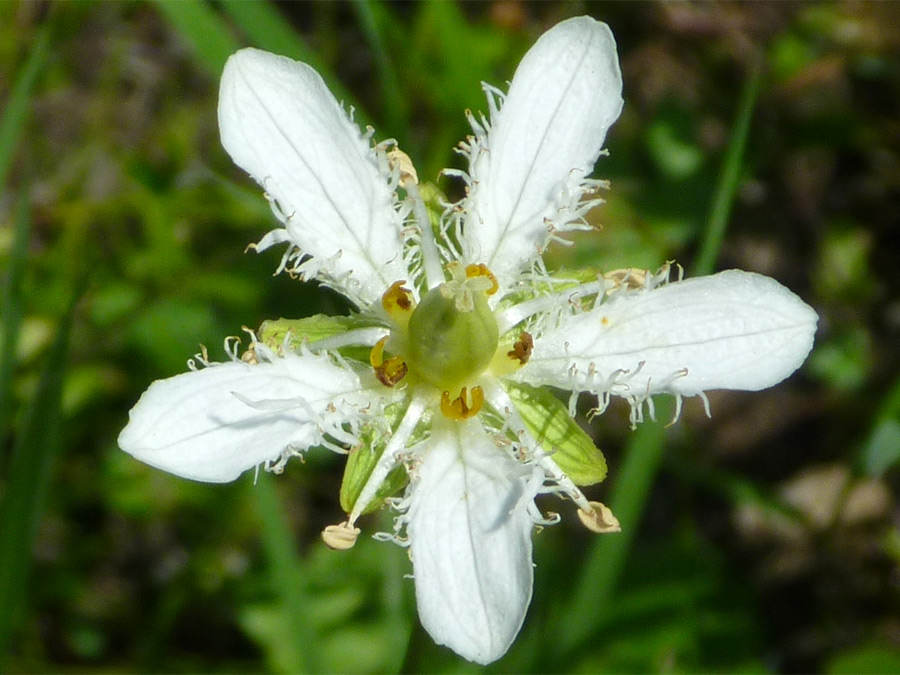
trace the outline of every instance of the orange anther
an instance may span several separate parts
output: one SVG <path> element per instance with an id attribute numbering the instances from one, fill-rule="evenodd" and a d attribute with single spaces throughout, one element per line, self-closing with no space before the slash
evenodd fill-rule
<path id="1" fill-rule="evenodd" d="M 491 288 L 486 291 L 487 295 L 493 295 L 498 291 L 499 285 L 496 278 L 486 265 L 482 263 L 472 264 L 466 266 L 465 271 L 467 278 L 482 277 L 488 278 L 491 282 Z"/>
<path id="2" fill-rule="evenodd" d="M 383 384 L 388 387 L 394 387 L 404 378 L 408 371 L 407 363 L 399 356 L 395 356 L 384 360 L 384 349 L 388 338 L 384 337 L 375 344 L 370 352 L 370 362 L 375 372 L 377 379 Z"/>
<path id="3" fill-rule="evenodd" d="M 529 359 L 533 350 L 534 342 L 532 337 L 529 333 L 522 331 L 513 346 L 513 349 L 507 352 L 507 356 L 514 360 L 518 360 L 521 365 L 525 365 Z"/>
<path id="4" fill-rule="evenodd" d="M 391 285 L 388 289 L 382 296 L 382 306 L 389 317 L 397 323 L 405 326 L 408 322 L 410 316 L 415 308 L 413 296 L 410 290 L 404 286 L 405 281 L 397 281 Z"/>
<path id="5" fill-rule="evenodd" d="M 389 337 L 385 336 L 375 344 L 370 352 L 370 363 L 373 368 L 378 368 L 383 364 L 384 360 L 383 356 L 385 345 Z"/>
<path id="6" fill-rule="evenodd" d="M 442 392 L 441 401 L 441 411 L 447 419 L 458 420 L 464 420 L 472 417 L 480 411 L 484 401 L 484 395 L 483 390 L 480 386 L 472 387 L 471 394 L 471 404 L 468 400 L 467 391 L 466 387 L 461 388 L 459 397 L 455 399 L 451 400 L 449 391 Z"/>
<path id="7" fill-rule="evenodd" d="M 408 367 L 401 357 L 396 356 L 388 359 L 380 366 L 375 368 L 375 373 L 378 380 L 387 387 L 393 388 L 404 378 L 408 371 Z"/>

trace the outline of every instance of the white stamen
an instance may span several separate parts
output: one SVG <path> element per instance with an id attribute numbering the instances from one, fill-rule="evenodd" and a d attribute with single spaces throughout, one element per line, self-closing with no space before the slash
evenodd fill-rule
<path id="1" fill-rule="evenodd" d="M 380 340 L 391 333 L 388 328 L 375 326 L 377 327 L 362 328 L 351 330 L 344 333 L 309 342 L 306 346 L 310 351 L 317 352 L 325 350 L 333 350 L 349 346 L 373 346 Z"/>
<path id="2" fill-rule="evenodd" d="M 385 448 L 383 453 L 358 497 L 348 520 L 350 526 L 354 525 L 364 509 L 376 495 L 378 490 L 390 472 L 398 463 L 401 452 L 405 449 L 406 445 L 425 409 L 426 405 L 425 397 L 420 395 L 414 395 L 411 400 L 402 420 Z"/>
<path id="3" fill-rule="evenodd" d="M 507 308 L 497 313 L 496 318 L 501 335 L 529 317 L 537 313 L 550 310 L 565 305 L 569 301 L 586 296 L 604 292 L 611 283 L 603 279 L 595 281 L 583 283 L 553 294 L 537 297 Z"/>
<path id="4" fill-rule="evenodd" d="M 444 281 L 444 277 L 441 264 L 440 252 L 436 243 L 428 211 L 416 184 L 410 180 L 404 183 L 404 187 L 413 202 L 413 212 L 421 233 L 420 245 L 423 258 L 423 264 L 426 280 L 427 290 L 434 288 Z"/>

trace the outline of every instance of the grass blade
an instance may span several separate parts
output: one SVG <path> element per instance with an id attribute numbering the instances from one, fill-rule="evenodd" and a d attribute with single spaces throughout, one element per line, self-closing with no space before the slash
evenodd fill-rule
<path id="1" fill-rule="evenodd" d="M 278 594 L 293 637 L 293 652 L 297 660 L 291 670 L 295 672 L 320 672 L 316 660 L 315 641 L 312 627 L 307 619 L 310 611 L 306 591 L 306 583 L 298 565 L 296 549 L 271 478 L 262 472 L 253 489 L 257 495 L 260 514 L 263 523 L 262 538 L 271 571 L 270 576 L 274 591 Z"/>
<path id="2" fill-rule="evenodd" d="M 620 533 L 598 536 L 580 567 L 581 572 L 574 587 L 569 605 L 557 620 L 559 627 L 556 637 L 559 651 L 568 655 L 597 630 L 608 617 L 612 598 L 638 528 L 663 455 L 664 428 L 662 424 L 648 421 L 637 428 L 632 436 L 623 462 L 616 478 L 616 486 L 609 506 L 620 522 L 622 529 Z M 668 401 L 657 403 L 657 415 L 663 420 L 669 413 Z"/>
<path id="3" fill-rule="evenodd" d="M 243 0 L 228 0 L 222 4 L 222 8 L 253 46 L 301 61 L 312 67 L 320 74 L 330 90 L 338 100 L 355 110 L 354 120 L 363 128 L 372 121 L 356 101 L 354 97 L 313 49 L 308 46 L 274 5 L 268 2 L 247 2 Z"/>
<path id="4" fill-rule="evenodd" d="M 735 195 L 739 185 L 741 167 L 743 162 L 752 116 L 761 86 L 761 70 L 758 66 L 753 69 L 744 85 L 740 96 L 738 111 L 711 206 L 709 216 L 699 252 L 693 266 L 693 276 L 710 275 L 714 270 L 726 229 Z"/>
<path id="5" fill-rule="evenodd" d="M 253 46 L 301 61 L 313 67 L 322 77 L 335 97 L 358 110 L 360 110 L 352 95 L 313 49 L 308 46 L 274 5 L 268 2 L 248 2 L 241 0 L 228 0 L 222 4 L 222 8 Z"/>
<path id="6" fill-rule="evenodd" d="M 21 189 L 15 217 L 14 236 L 4 290 L 3 303 L 0 307 L 0 442 L 2 442 L 13 423 L 12 405 L 12 383 L 16 357 L 16 347 L 18 343 L 18 333 L 23 314 L 22 303 L 22 282 L 27 256 L 27 251 L 30 228 L 30 220 L 28 190 Z M 0 468 L 6 464 L 0 461 Z"/>
<path id="7" fill-rule="evenodd" d="M 0 186 L 4 185 L 18 141 L 22 135 L 29 108 L 30 93 L 40 71 L 47 59 L 51 26 L 45 23 L 38 31 L 31 45 L 25 62 L 17 77 L 0 115 Z"/>
<path id="8" fill-rule="evenodd" d="M 4 491 L 0 500 L 0 610 L 0 670 L 6 657 L 24 606 L 33 544 L 51 476 L 53 460 L 59 445 L 61 416 L 60 407 L 70 337 L 76 301 L 80 294 L 80 289 L 74 295 L 65 317 L 60 321 L 56 336 L 46 361 L 37 390 L 28 410 L 15 444 Z"/>
<path id="9" fill-rule="evenodd" d="M 407 99 L 403 94 L 398 73 L 385 45 L 385 39 L 381 27 L 384 22 L 378 20 L 377 13 L 387 13 L 387 8 L 370 0 L 355 0 L 352 4 L 374 58 L 381 94 L 382 113 L 386 132 L 390 135 L 400 138 L 409 134 L 409 115 Z"/>
<path id="10" fill-rule="evenodd" d="M 156 6 L 181 36 L 186 39 L 198 61 L 208 70 L 213 73 L 221 73 L 228 57 L 241 46 L 234 36 L 228 23 L 208 4 L 202 1 L 156 0 Z"/>

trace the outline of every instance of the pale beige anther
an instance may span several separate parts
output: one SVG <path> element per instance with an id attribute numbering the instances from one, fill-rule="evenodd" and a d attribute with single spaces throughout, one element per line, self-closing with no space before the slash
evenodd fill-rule
<path id="1" fill-rule="evenodd" d="M 350 525 L 349 520 L 337 525 L 332 525 L 328 526 L 322 531 L 321 536 L 324 543 L 330 548 L 337 550 L 348 550 L 354 546 L 360 533 L 360 529 Z"/>
<path id="2" fill-rule="evenodd" d="M 583 525 L 591 531 L 600 534 L 613 533 L 622 531 L 618 520 L 607 506 L 600 502 L 592 501 L 588 503 L 591 508 L 590 513 L 582 509 L 578 511 L 578 515 Z"/>

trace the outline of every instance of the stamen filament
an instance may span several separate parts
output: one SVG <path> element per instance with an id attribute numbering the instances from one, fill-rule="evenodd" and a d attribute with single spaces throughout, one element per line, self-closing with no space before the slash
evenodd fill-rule
<path id="1" fill-rule="evenodd" d="M 415 395 L 412 399 L 400 423 L 394 432 L 356 501 L 347 521 L 347 526 L 352 527 L 360 516 L 365 508 L 377 494 L 378 490 L 390 472 L 397 465 L 401 452 L 405 449 L 406 445 L 426 407 L 425 397 L 421 395 Z"/>
<path id="2" fill-rule="evenodd" d="M 603 292 L 612 282 L 600 279 L 595 281 L 583 283 L 549 295 L 534 298 L 502 310 L 495 315 L 499 330 L 501 335 L 534 314 L 551 309 L 576 298 Z"/>
<path id="3" fill-rule="evenodd" d="M 427 290 L 434 288 L 445 281 L 441 263 L 440 252 L 436 243 L 428 211 L 416 184 L 412 180 L 404 182 L 404 187 L 413 202 L 413 211 L 421 233 L 421 249 L 423 256 L 423 267 L 425 275 Z"/>
<path id="4" fill-rule="evenodd" d="M 307 343 L 307 348 L 313 351 L 333 350 L 348 346 L 365 346 L 370 347 L 389 334 L 389 329 L 384 327 L 376 326 L 372 327 L 351 330 L 341 334 L 331 336 Z"/>

